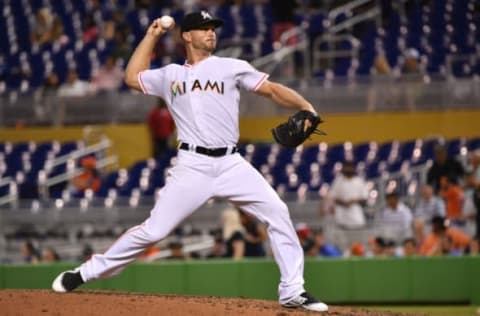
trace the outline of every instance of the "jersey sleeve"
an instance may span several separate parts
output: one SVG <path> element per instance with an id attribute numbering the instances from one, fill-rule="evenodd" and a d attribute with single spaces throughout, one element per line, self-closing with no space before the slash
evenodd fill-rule
<path id="1" fill-rule="evenodd" d="M 138 74 L 138 81 L 144 94 L 157 96 L 164 97 L 166 84 L 166 68 L 164 67 L 156 69 L 148 70 L 144 70 Z"/>
<path id="2" fill-rule="evenodd" d="M 269 75 L 266 73 L 261 72 L 257 70 L 252 66 L 248 62 L 242 61 L 237 64 L 237 81 L 240 87 L 246 90 L 255 91 L 268 79 Z"/>

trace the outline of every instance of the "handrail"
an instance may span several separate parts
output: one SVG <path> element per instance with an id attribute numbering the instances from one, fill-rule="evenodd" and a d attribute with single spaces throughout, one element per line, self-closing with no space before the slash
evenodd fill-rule
<path id="1" fill-rule="evenodd" d="M 344 5 L 337 7 L 329 12 L 328 17 L 328 18 L 332 20 L 336 17 L 342 13 L 350 11 L 364 4 L 373 1 L 371 0 L 356 0 L 348 3 Z"/>
<path id="2" fill-rule="evenodd" d="M 66 172 L 62 174 L 54 176 L 54 177 L 47 179 L 43 185 L 47 187 L 53 186 L 54 185 L 65 181 L 75 176 L 76 176 L 82 172 L 82 168 L 78 168 L 70 172 Z M 118 157 L 116 156 L 111 156 L 101 159 L 96 162 L 96 167 L 101 168 L 105 167 L 109 165 L 113 165 L 118 163 Z"/>
<path id="3" fill-rule="evenodd" d="M 76 150 L 62 156 L 55 158 L 51 165 L 50 165 L 52 168 L 59 165 L 66 163 L 68 160 L 72 159 L 76 159 L 89 154 L 105 149 L 109 148 L 111 146 L 111 142 L 108 138 L 104 137 L 99 143 L 89 146 L 85 148 Z"/>
<path id="4" fill-rule="evenodd" d="M 336 25 L 332 25 L 328 30 L 329 34 L 337 33 L 343 30 L 351 27 L 358 23 L 363 22 L 361 21 L 367 20 L 379 15 L 381 11 L 378 7 L 375 7 L 357 16 L 351 17 L 351 18 Z"/>

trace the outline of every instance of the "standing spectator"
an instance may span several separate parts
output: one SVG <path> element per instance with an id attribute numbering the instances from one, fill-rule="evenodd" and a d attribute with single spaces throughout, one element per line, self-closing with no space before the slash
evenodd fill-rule
<path id="1" fill-rule="evenodd" d="M 383 237 L 390 240 L 400 240 L 402 241 L 407 238 L 412 236 L 412 227 L 413 219 L 411 209 L 401 201 L 398 192 L 394 191 L 386 194 L 386 206 L 380 214 L 380 220 L 383 231 Z"/>
<path id="2" fill-rule="evenodd" d="M 245 257 L 266 257 L 265 245 L 264 244 L 267 238 L 267 234 L 266 227 L 250 214 L 239 210 L 242 225 L 245 231 L 244 239 L 245 245 Z"/>
<path id="3" fill-rule="evenodd" d="M 438 255 L 442 254 L 442 241 L 444 236 L 448 236 L 451 240 L 452 245 L 451 249 L 463 252 L 469 245 L 471 241 L 471 238 L 460 230 L 455 228 L 449 227 L 449 221 L 444 217 L 439 216 L 435 216 L 432 220 L 432 231 L 423 242 L 419 250 L 420 254 L 428 256 Z"/>
<path id="4" fill-rule="evenodd" d="M 226 252 L 225 257 L 231 258 L 235 260 L 242 259 L 245 253 L 245 244 L 244 237 L 245 231 L 241 223 L 240 216 L 238 212 L 235 208 L 228 208 L 222 212 L 222 221 L 223 239 L 226 244 Z"/>
<path id="5" fill-rule="evenodd" d="M 354 229 L 363 228 L 366 224 L 364 209 L 368 196 L 368 189 L 365 180 L 356 174 L 355 165 L 353 161 L 346 161 L 343 165 L 341 174 L 336 177 L 333 182 L 328 196 L 334 202 L 334 215 L 337 226 L 343 229 Z"/>
<path id="6" fill-rule="evenodd" d="M 433 187 L 430 185 L 426 184 L 421 187 L 421 195 L 415 208 L 414 217 L 414 225 L 415 239 L 420 243 L 424 238 L 424 233 L 425 223 L 430 223 L 432 218 L 435 216 L 446 216 L 445 204 L 443 200 L 434 194 Z"/>
<path id="7" fill-rule="evenodd" d="M 96 161 L 94 157 L 89 156 L 82 159 L 81 162 L 82 172 L 72 179 L 73 195 L 78 196 L 83 195 L 86 190 L 90 188 L 93 192 L 97 192 L 100 188 L 101 184 L 101 179 L 99 174 L 96 168 Z"/>
<path id="8" fill-rule="evenodd" d="M 92 79 L 92 87 L 93 91 L 100 92 L 106 92 L 117 91 L 121 87 L 123 80 L 123 70 L 117 65 L 115 57 L 109 55 L 106 59 L 104 64 L 93 74 Z"/>
<path id="9" fill-rule="evenodd" d="M 433 164 L 428 171 L 427 176 L 427 183 L 433 186 L 436 194 L 440 191 L 441 179 L 444 177 L 450 177 L 458 182 L 464 175 L 464 169 L 461 163 L 455 159 L 448 157 L 447 149 L 442 144 L 437 144 L 434 149 L 434 160 Z"/>
<path id="10" fill-rule="evenodd" d="M 175 126 L 173 119 L 169 111 L 166 106 L 165 102 L 162 98 L 158 98 L 156 106 L 152 109 L 148 115 L 148 125 L 152 146 L 152 154 L 154 158 L 158 159 L 162 158 L 163 154 L 169 149 L 169 143 L 173 134 Z"/>
<path id="11" fill-rule="evenodd" d="M 456 178 L 451 176 L 441 178 L 440 196 L 445 200 L 446 206 L 446 215 L 449 220 L 456 224 L 464 225 L 463 204 L 464 195 L 462 189 L 456 182 Z"/>

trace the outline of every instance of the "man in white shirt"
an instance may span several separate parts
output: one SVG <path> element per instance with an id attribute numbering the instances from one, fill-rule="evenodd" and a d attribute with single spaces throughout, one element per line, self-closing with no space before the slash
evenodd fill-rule
<path id="1" fill-rule="evenodd" d="M 363 228 L 366 224 L 364 209 L 368 196 L 368 188 L 364 179 L 356 174 L 355 165 L 353 161 L 345 161 L 342 167 L 342 172 L 334 179 L 328 195 L 334 204 L 334 215 L 337 225 L 342 228 L 349 229 L 354 229 Z"/>
<path id="2" fill-rule="evenodd" d="M 400 200 L 398 192 L 394 191 L 386 194 L 386 206 L 380 214 L 379 223 L 380 227 L 383 232 L 382 236 L 385 238 L 394 240 L 400 242 L 412 236 L 412 225 L 413 217 L 410 208 L 402 202 Z"/>
<path id="3" fill-rule="evenodd" d="M 282 85 L 267 80 L 269 75 L 258 71 L 245 61 L 231 58 L 222 58 L 211 55 L 216 47 L 216 28 L 223 24 L 222 20 L 212 18 L 207 11 L 186 14 L 180 26 L 187 54 L 187 60 L 184 65 L 171 64 L 158 69 L 150 69 L 150 55 L 160 37 L 174 26 L 162 26 L 161 19 L 157 19 L 150 25 L 144 38 L 138 45 L 127 66 L 125 82 L 132 88 L 164 99 L 175 121 L 180 142 L 177 163 L 168 173 L 165 186 L 161 190 L 150 216 L 142 224 L 132 228 L 117 240 L 107 252 L 95 255 L 77 269 L 61 273 L 54 281 L 52 287 L 56 292 L 68 292 L 88 281 L 112 276 L 119 273 L 150 245 L 164 238 L 183 220 L 211 198 L 225 198 L 267 224 L 271 247 L 280 271 L 279 302 L 283 307 L 300 307 L 308 310 L 322 312 L 328 310 L 328 306 L 305 292 L 303 278 L 304 256 L 286 205 L 259 172 L 237 153 L 240 87 L 264 96 L 287 108 L 315 112 L 312 105 L 296 92 Z M 311 121 L 305 120 L 306 129 L 311 126 Z"/>

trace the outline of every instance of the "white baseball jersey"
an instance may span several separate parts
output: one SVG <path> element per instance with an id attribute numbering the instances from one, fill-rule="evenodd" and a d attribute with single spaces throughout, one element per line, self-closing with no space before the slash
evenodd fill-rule
<path id="1" fill-rule="evenodd" d="M 252 91 L 256 91 L 265 81 L 269 76 L 265 73 L 255 70 L 248 62 L 236 59 L 211 56 L 193 65 L 186 64 L 182 65 L 171 64 L 161 68 L 152 70 L 146 70 L 138 74 L 139 82 L 144 93 L 161 97 L 165 100 L 174 119 L 178 130 L 178 141 L 205 147 L 223 147 L 236 145 L 239 137 L 238 121 L 239 111 L 240 88 Z"/>

